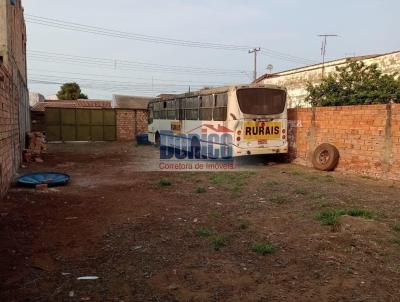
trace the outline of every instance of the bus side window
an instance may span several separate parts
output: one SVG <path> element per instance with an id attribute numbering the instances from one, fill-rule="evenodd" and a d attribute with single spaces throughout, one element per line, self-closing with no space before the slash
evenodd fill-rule
<path id="1" fill-rule="evenodd" d="M 160 108 L 159 104 L 161 103 L 157 102 L 153 104 L 153 118 L 156 119 L 160 119 Z"/>
<path id="2" fill-rule="evenodd" d="M 213 111 L 213 120 L 216 121 L 226 121 L 227 119 L 227 108 L 228 94 L 218 94 L 214 96 L 215 98 L 215 105 Z"/>
<path id="3" fill-rule="evenodd" d="M 166 106 L 167 106 L 166 112 L 167 110 L 166 118 L 169 120 L 175 120 L 175 100 L 171 100 L 173 101 L 168 101 Z"/>
<path id="4" fill-rule="evenodd" d="M 184 99 L 177 99 L 177 106 L 178 114 L 177 116 L 179 120 L 183 120 L 185 119 L 185 115 L 184 108 L 185 104 Z"/>
<path id="5" fill-rule="evenodd" d="M 186 98 L 184 104 L 185 102 L 185 119 L 188 120 L 198 120 L 199 116 L 199 98 L 197 97 L 194 97 L 190 98 Z"/>
<path id="6" fill-rule="evenodd" d="M 166 119 L 166 112 L 167 114 L 166 108 L 167 102 L 163 101 L 165 102 L 160 102 L 160 119 Z"/>
<path id="7" fill-rule="evenodd" d="M 179 104 L 180 100 L 179 99 L 175 99 L 174 102 L 175 118 L 175 120 L 180 120 Z"/>
<path id="8" fill-rule="evenodd" d="M 154 115 L 154 104 L 149 104 L 148 113 L 148 124 L 152 124 L 153 123 Z"/>
<path id="9" fill-rule="evenodd" d="M 207 95 L 209 96 L 204 96 L 200 97 L 200 106 L 199 119 L 205 121 L 210 121 L 212 120 L 213 106 L 213 95 Z"/>

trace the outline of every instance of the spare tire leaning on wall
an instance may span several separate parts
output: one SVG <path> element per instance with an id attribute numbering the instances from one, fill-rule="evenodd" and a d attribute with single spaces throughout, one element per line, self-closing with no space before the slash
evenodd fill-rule
<path id="1" fill-rule="evenodd" d="M 338 149 L 334 146 L 328 143 L 323 143 L 316 148 L 313 154 L 312 159 L 313 166 L 317 169 L 323 171 L 330 171 L 334 170 L 338 163 L 339 159 L 339 153 Z"/>

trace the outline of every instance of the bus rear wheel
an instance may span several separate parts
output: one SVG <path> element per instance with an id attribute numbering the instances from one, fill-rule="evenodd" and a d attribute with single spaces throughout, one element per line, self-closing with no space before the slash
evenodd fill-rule
<path id="1" fill-rule="evenodd" d="M 155 146 L 158 147 L 160 146 L 160 135 L 158 131 L 155 135 Z"/>
<path id="2" fill-rule="evenodd" d="M 196 159 L 200 159 L 201 153 L 201 146 L 200 141 L 197 137 L 193 137 L 191 141 L 190 152 L 191 155 Z"/>

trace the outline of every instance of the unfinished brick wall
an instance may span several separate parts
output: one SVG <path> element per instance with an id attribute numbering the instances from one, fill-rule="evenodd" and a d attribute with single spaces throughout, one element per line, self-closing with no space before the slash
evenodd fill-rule
<path id="1" fill-rule="evenodd" d="M 313 152 L 318 145 L 326 142 L 335 145 L 340 153 L 340 159 L 337 170 L 387 179 L 400 180 L 400 104 L 386 105 L 349 106 L 335 107 L 307 108 L 290 109 L 288 112 L 289 126 L 288 135 L 291 155 L 295 163 L 310 166 Z"/>
<path id="2" fill-rule="evenodd" d="M 148 123 L 147 118 L 147 110 L 127 109 L 117 109 L 116 113 L 117 123 L 117 140 L 121 140 L 125 141 L 134 140 L 137 134 L 141 132 L 147 132 L 147 127 Z"/>
<path id="3" fill-rule="evenodd" d="M 26 32 L 21 1 L 0 1 L 0 199 L 4 196 L 13 177 L 20 165 L 21 161 L 22 150 L 25 145 L 25 136 L 30 124 L 29 117 L 29 104 L 27 84 L 26 57 Z"/>
<path id="4" fill-rule="evenodd" d="M 14 88 L 11 76 L 4 67 L 0 66 L 0 198 L 4 196 L 8 188 L 19 165 L 21 158 L 19 119 L 19 99 L 13 92 Z"/>

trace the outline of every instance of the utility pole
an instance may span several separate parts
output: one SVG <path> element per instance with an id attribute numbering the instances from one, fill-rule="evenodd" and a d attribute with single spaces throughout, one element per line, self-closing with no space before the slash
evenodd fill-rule
<path id="1" fill-rule="evenodd" d="M 338 35 L 336 34 L 321 34 L 317 36 L 324 38 L 323 39 L 321 48 L 322 64 L 322 77 L 324 77 L 325 69 L 325 60 L 326 54 L 327 42 L 327 38 L 330 37 L 338 37 Z"/>
<path id="2" fill-rule="evenodd" d="M 249 50 L 249 54 L 254 53 L 254 67 L 253 76 L 253 80 L 254 82 L 257 78 L 257 52 L 258 52 L 262 49 L 259 47 L 257 48 L 256 48 Z"/>

